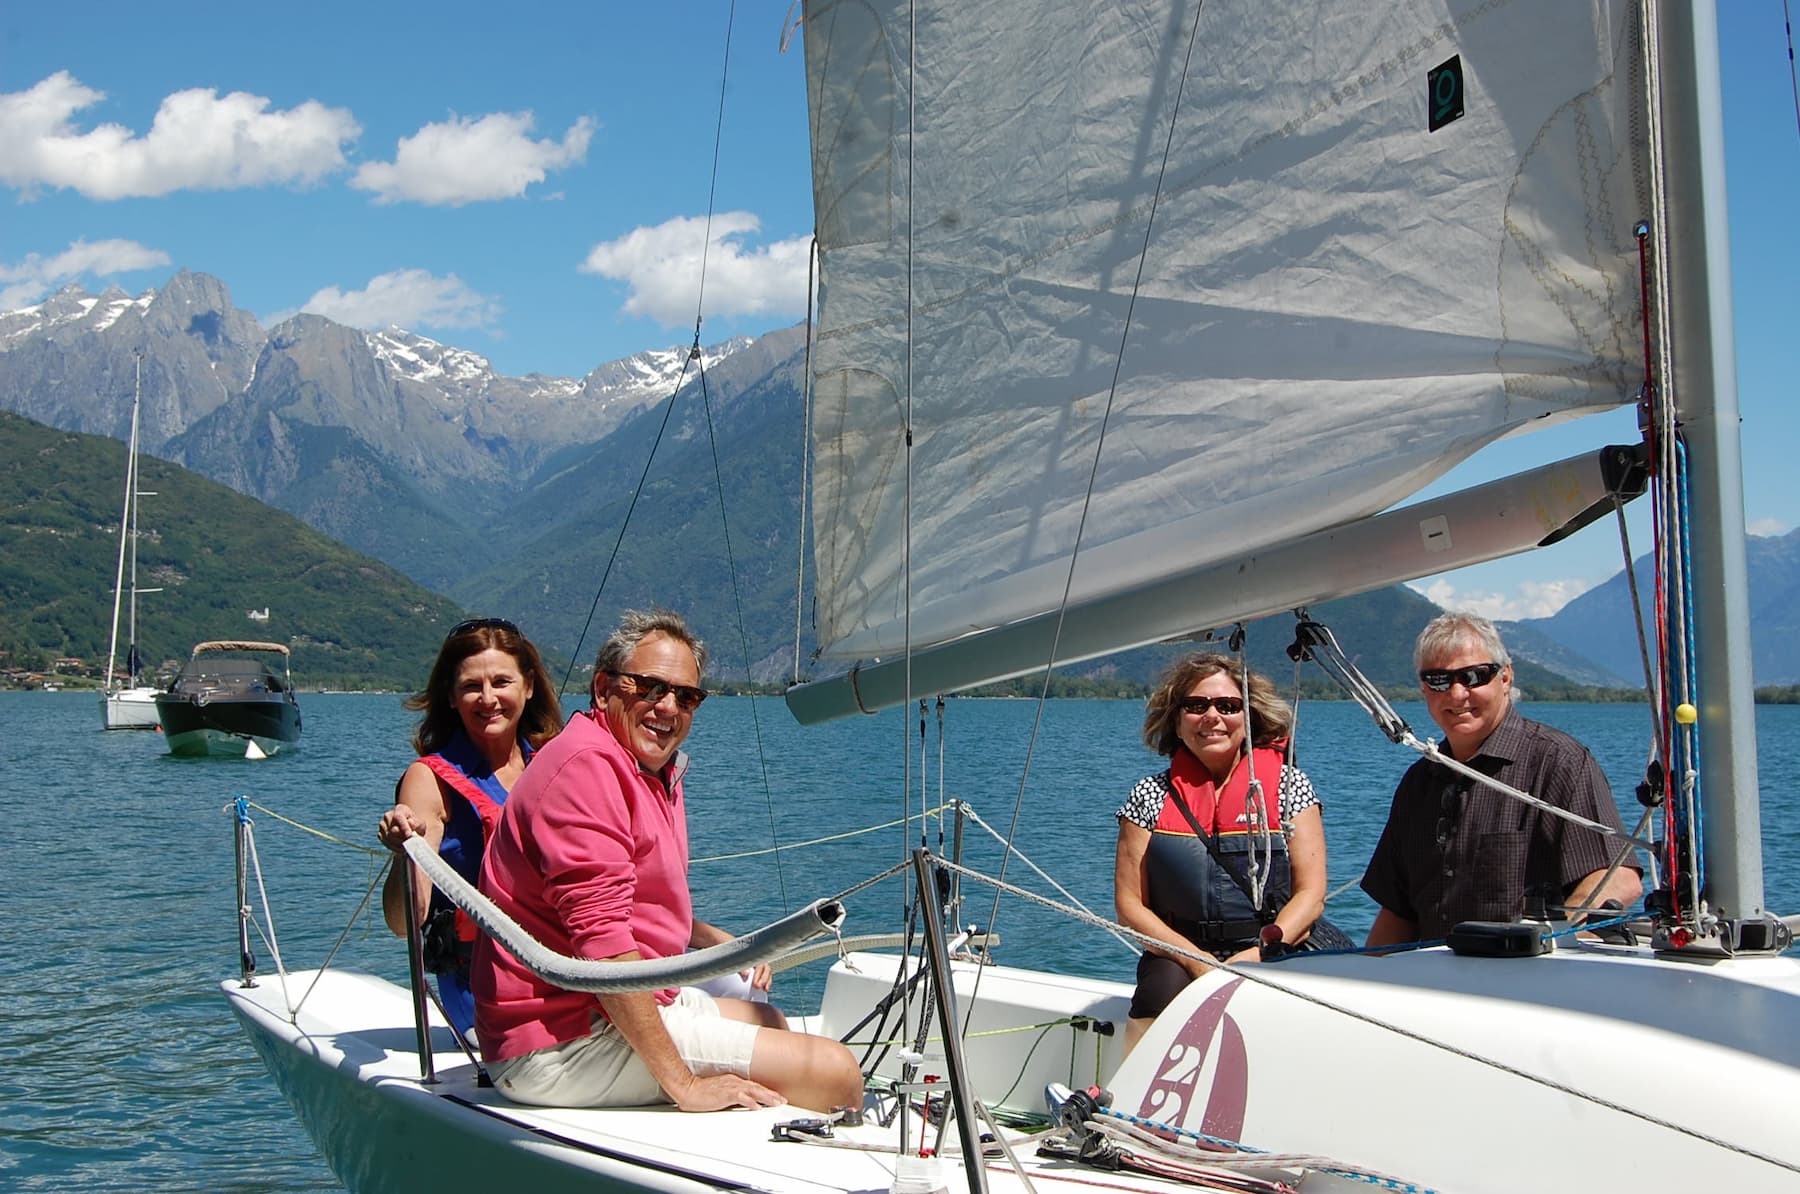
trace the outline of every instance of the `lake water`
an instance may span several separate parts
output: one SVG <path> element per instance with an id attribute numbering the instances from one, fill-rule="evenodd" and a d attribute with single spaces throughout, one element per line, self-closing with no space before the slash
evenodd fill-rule
<path id="1" fill-rule="evenodd" d="M 0 933 L 0 1189 L 332 1191 L 338 1187 L 257 1062 L 217 991 L 237 971 L 230 803 L 238 794 L 330 837 L 320 837 L 257 812 L 257 840 L 283 957 L 292 968 L 318 966 L 343 934 L 338 961 L 405 980 L 404 954 L 375 914 L 355 915 L 386 854 L 372 849 L 374 824 L 406 762 L 411 721 L 395 696 L 305 695 L 306 739 L 299 752 L 264 761 L 170 759 L 155 733 L 100 733 L 94 694 L 0 693 L 0 792 L 8 829 L 5 914 Z M 901 816 L 902 750 L 911 753 L 914 807 L 926 763 L 925 800 L 962 799 L 1002 835 L 1018 814 L 1018 848 L 1088 906 L 1109 915 L 1113 812 L 1132 783 L 1157 763 L 1137 742 L 1140 703 L 1057 701 L 1045 705 L 1022 807 L 1020 774 L 1037 707 L 1026 701 L 950 701 L 939 787 L 935 723 L 921 746 L 916 718 L 893 714 L 801 730 L 775 699 L 719 698 L 705 705 L 691 738 L 690 819 L 696 860 L 848 833 Z M 1311 703 L 1301 710 L 1300 759 L 1324 797 L 1333 889 L 1359 876 L 1411 752 L 1389 744 L 1351 704 Z M 694 864 L 699 914 L 727 927 L 750 928 L 813 899 L 836 894 L 896 861 L 906 843 L 897 827 L 790 852 Z M 1800 805 L 1800 705 L 1758 708 L 1767 904 L 1780 912 L 1800 911 L 1800 839 L 1789 826 Z M 1008 964 L 1054 965 L 1128 981 L 1132 955 L 1104 933 L 1009 897 L 994 920 Z M 1585 741 L 1627 800 L 1641 772 L 1649 716 L 1643 706 L 1545 705 L 1527 711 Z M 893 880 L 851 899 L 848 932 L 895 929 L 904 893 Z M 825 962 L 780 976 L 777 1000 L 799 1011 L 816 1002 Z M 1357 937 L 1374 917 L 1371 903 L 1353 886 L 1331 902 L 1328 913 Z M 971 827 L 964 857 L 989 874 L 999 868 L 999 843 Z M 966 904 L 962 920 L 988 922 L 991 896 L 983 888 Z M 1045 895 L 1051 890 L 1015 860 L 1006 878 Z M 1400 707 L 1417 728 L 1430 727 L 1421 705 Z M 267 944 L 256 945 L 263 973 L 275 969 Z"/>

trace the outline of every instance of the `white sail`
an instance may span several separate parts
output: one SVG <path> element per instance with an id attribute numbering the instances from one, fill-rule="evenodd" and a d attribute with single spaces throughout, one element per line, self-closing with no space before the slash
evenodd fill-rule
<path id="1" fill-rule="evenodd" d="M 817 637 L 827 656 L 864 659 L 956 640 L 1059 609 L 1080 535 L 1069 603 L 1073 609 L 1376 513 L 1412 494 L 1484 444 L 1529 424 L 1633 401 L 1643 359 L 1634 223 L 1648 213 L 1634 6 L 1544 1 L 1305 4 L 1290 12 L 1257 0 L 1178 4 L 1105 1 L 1056 6 L 949 5 L 915 16 L 901 3 L 815 4 L 806 19 L 821 287 L 815 367 Z M 1464 114 L 1432 132 L 1431 109 L 1458 99 Z M 1438 79 L 1432 69 L 1459 60 L 1461 91 Z"/>

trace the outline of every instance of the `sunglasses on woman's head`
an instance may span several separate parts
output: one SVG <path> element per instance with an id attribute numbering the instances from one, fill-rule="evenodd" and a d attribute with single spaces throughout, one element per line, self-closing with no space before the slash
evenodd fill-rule
<path id="1" fill-rule="evenodd" d="M 1235 696 L 1189 696 L 1181 699 L 1178 704 L 1182 713 L 1203 714 L 1210 708 L 1215 709 L 1223 716 L 1229 716 L 1241 713 L 1244 707 L 1243 698 Z"/>
<path id="2" fill-rule="evenodd" d="M 1491 682 L 1504 668 L 1503 664 L 1488 662 L 1457 669 L 1424 669 L 1419 672 L 1420 681 L 1428 689 L 1438 692 L 1448 691 L 1456 683 L 1470 689 L 1480 688 Z"/>
<path id="3" fill-rule="evenodd" d="M 485 629 L 498 629 L 514 635 L 520 634 L 517 626 L 512 622 L 503 618 L 483 617 L 464 620 L 452 627 L 446 636 L 447 639 L 476 630 Z"/>
<path id="4" fill-rule="evenodd" d="M 677 703 L 681 708 L 690 712 L 697 708 L 709 695 L 707 691 L 701 688 L 674 683 L 651 676 L 626 672 L 611 672 L 615 679 L 624 681 L 631 694 L 652 704 L 659 702 L 665 694 L 673 692 Z"/>

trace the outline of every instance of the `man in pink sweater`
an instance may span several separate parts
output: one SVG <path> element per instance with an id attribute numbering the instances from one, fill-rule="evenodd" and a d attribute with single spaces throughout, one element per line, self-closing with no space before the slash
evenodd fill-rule
<path id="1" fill-rule="evenodd" d="M 615 961 L 668 957 L 731 939 L 730 934 L 694 917 L 687 881 L 688 842 L 681 777 L 688 760 L 678 749 L 706 692 L 699 686 L 706 650 L 676 614 L 629 612 L 598 653 L 592 688 L 593 705 L 537 753 L 512 791 L 483 865 L 482 890 L 538 940 L 564 955 Z M 484 935 L 477 943 L 472 969 L 478 1039 L 498 1089 L 515 1101 L 550 1106 L 637 1105 L 667 1101 L 691 1111 L 797 1103 L 815 1109 L 862 1105 L 862 1076 L 850 1051 L 834 1040 L 788 1030 L 780 1013 L 767 1004 L 714 997 L 694 988 L 601 996 L 567 991 L 544 982 Z"/>

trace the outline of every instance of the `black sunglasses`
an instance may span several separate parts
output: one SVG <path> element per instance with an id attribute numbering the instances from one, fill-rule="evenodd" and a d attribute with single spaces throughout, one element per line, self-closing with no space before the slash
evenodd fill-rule
<path id="1" fill-rule="evenodd" d="M 1485 687 L 1505 668 L 1503 664 L 1488 662 L 1457 669 L 1424 669 L 1419 672 L 1420 681 L 1428 689 L 1438 692 L 1448 691 L 1456 683 L 1470 689 Z"/>
<path id="2" fill-rule="evenodd" d="M 710 695 L 702 688 L 673 683 L 656 677 L 633 673 L 616 671 L 609 673 L 616 679 L 625 681 L 634 696 L 654 704 L 658 702 L 667 694 L 673 691 L 677 704 L 684 710 L 693 711 Z"/>
<path id="3" fill-rule="evenodd" d="M 1440 849 L 1446 847 L 1454 840 L 1459 825 L 1463 801 L 1462 790 L 1454 784 L 1443 789 L 1440 800 L 1440 813 L 1435 830 L 1435 840 Z"/>
<path id="4" fill-rule="evenodd" d="M 521 633 L 514 623 L 506 619 L 489 617 L 467 619 L 458 623 L 450 629 L 445 638 L 452 638 L 473 631 L 483 629 L 497 629 L 517 636 Z"/>
<path id="5" fill-rule="evenodd" d="M 1233 696 L 1210 697 L 1206 696 L 1189 696 L 1181 699 L 1177 704 L 1183 713 L 1204 714 L 1209 708 L 1216 709 L 1223 717 L 1242 713 L 1245 704 L 1241 697 Z"/>

